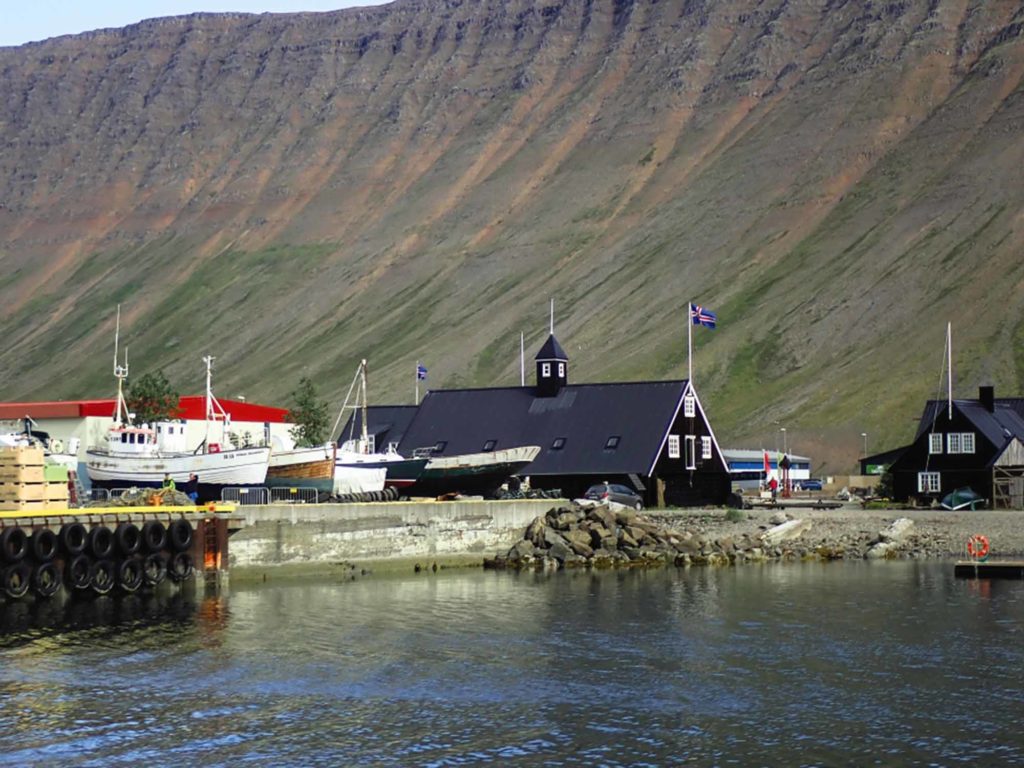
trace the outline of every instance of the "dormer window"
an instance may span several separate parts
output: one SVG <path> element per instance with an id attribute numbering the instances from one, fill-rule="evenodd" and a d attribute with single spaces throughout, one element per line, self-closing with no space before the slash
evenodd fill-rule
<path id="1" fill-rule="evenodd" d="M 618 446 L 620 440 L 620 436 L 614 435 L 608 438 L 604 446 L 605 450 L 615 450 Z"/>
<path id="2" fill-rule="evenodd" d="M 438 441 L 435 445 L 433 449 L 435 453 L 442 453 L 445 449 L 447 445 L 447 441 Z"/>
<path id="3" fill-rule="evenodd" d="M 559 437 L 555 438 L 551 446 L 551 450 L 562 450 L 566 442 L 566 437 Z"/>
<path id="4" fill-rule="evenodd" d="M 490 452 L 494 450 L 496 446 L 497 441 L 493 439 L 490 439 L 485 442 L 483 446 L 482 451 L 486 452 Z"/>
<path id="5" fill-rule="evenodd" d="M 546 363 L 542 363 L 541 370 L 541 375 L 546 378 L 551 376 L 551 367 L 550 363 L 544 362 Z"/>

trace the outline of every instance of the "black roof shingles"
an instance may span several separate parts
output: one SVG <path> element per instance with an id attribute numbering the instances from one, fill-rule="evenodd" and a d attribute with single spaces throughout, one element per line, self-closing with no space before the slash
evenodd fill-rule
<path id="1" fill-rule="evenodd" d="M 443 390 L 428 392 L 406 432 L 399 448 L 403 455 L 411 455 L 414 450 L 446 441 L 443 456 L 481 452 L 488 441 L 495 440 L 497 449 L 538 444 L 542 451 L 523 473 L 539 475 L 648 473 L 657 457 L 663 441 L 677 411 L 687 384 L 685 380 L 668 381 L 566 385 L 553 397 L 536 397 L 534 387 Z M 617 448 L 605 449 L 609 437 L 619 437 Z M 558 437 L 566 440 L 561 450 L 551 447 Z"/>

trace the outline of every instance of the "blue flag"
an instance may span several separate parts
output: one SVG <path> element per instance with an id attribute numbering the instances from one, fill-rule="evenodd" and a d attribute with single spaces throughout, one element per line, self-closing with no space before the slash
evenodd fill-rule
<path id="1" fill-rule="evenodd" d="M 428 371 L 426 367 L 422 365 L 417 364 L 416 376 L 417 380 L 423 381 L 427 379 L 427 375 Z"/>
<path id="2" fill-rule="evenodd" d="M 717 314 L 699 305 L 690 304 L 690 314 L 693 325 L 700 325 L 712 329 L 716 329 Z"/>

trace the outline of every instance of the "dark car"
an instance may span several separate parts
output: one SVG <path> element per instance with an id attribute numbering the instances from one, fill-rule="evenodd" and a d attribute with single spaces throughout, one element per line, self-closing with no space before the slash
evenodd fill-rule
<path id="1" fill-rule="evenodd" d="M 800 489 L 806 491 L 822 491 L 822 482 L 817 479 L 808 479 L 800 481 Z"/>
<path id="2" fill-rule="evenodd" d="M 631 507 L 639 512 L 643 507 L 642 498 L 632 489 L 624 485 L 605 483 L 590 486 L 583 498 L 602 502 L 611 501 Z"/>

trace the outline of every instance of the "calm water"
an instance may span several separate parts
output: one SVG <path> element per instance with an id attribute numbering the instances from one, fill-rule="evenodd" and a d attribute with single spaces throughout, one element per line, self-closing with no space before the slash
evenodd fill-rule
<path id="1" fill-rule="evenodd" d="M 1024 583 L 954 581 L 951 564 L 845 563 L 661 571 L 648 573 L 523 575 L 469 571 L 324 585 L 262 586 L 215 598 L 132 599 L 0 606 L 0 765 L 316 765 L 447 766 L 472 765 L 789 765 L 1024 764 Z"/>

